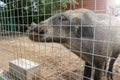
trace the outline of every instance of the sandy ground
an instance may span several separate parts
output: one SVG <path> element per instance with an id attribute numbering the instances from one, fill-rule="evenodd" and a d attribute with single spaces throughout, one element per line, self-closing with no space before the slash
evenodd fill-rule
<path id="1" fill-rule="evenodd" d="M 39 43 L 30 41 L 26 36 L 21 36 L 17 37 L 9 36 L 7 37 L 5 36 L 0 38 L 0 68 L 1 68 L 6 71 L 8 71 L 9 67 L 9 61 L 16 59 L 23 58 L 33 61 L 39 64 L 39 68 L 37 73 L 34 75 L 37 76 L 32 79 L 34 80 L 82 80 L 84 67 L 84 61 L 79 58 L 67 49 L 61 45 L 56 43 Z M 114 66 L 114 72 L 115 72 L 114 76 L 114 80 L 120 80 L 120 61 L 118 58 Z M 103 80 L 106 80 L 104 76 L 103 74 Z"/>

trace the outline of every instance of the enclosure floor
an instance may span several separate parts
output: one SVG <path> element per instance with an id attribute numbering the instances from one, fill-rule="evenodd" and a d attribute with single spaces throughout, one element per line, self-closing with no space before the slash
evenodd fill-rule
<path id="1" fill-rule="evenodd" d="M 83 70 L 84 70 L 83 65 L 84 65 L 84 61 L 79 58 L 67 49 L 61 45 L 56 43 L 43 43 L 33 42 L 29 40 L 26 36 L 13 37 L 7 36 L 9 37 L 1 37 L 0 42 L 0 68 L 1 68 L 6 71 L 8 71 L 9 67 L 9 61 L 16 59 L 23 58 L 30 60 L 31 60 L 38 63 L 39 65 L 39 69 L 38 71 L 33 78 L 33 80 L 67 80 L 82 80 Z M 120 80 L 120 66 L 120 60 L 117 60 L 114 66 L 114 72 L 116 72 L 116 73 L 113 80 Z M 103 78 L 106 78 L 104 76 L 103 74 Z M 117 74 L 119 74 L 119 75 L 116 75 Z M 104 80 L 106 79 L 102 79 Z"/>

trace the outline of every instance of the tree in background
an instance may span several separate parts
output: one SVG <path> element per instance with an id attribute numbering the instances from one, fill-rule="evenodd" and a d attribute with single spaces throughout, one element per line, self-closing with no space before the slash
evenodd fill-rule
<path id="1" fill-rule="evenodd" d="M 19 28 L 25 28 L 26 24 L 28 27 L 30 23 L 31 24 L 33 22 L 38 23 L 43 20 L 51 16 L 52 15 L 61 11 L 63 11 L 67 9 L 67 5 L 69 4 L 73 5 L 77 4 L 77 1 L 75 0 L 2 0 L 7 4 L 7 8 L 4 11 L 8 13 L 8 15 L 6 16 L 13 17 L 14 19 L 14 24 L 16 24 L 17 28 L 17 30 L 22 30 Z"/>

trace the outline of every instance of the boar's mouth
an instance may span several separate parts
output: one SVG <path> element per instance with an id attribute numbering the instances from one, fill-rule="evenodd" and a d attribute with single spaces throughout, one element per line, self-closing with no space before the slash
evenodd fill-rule
<path id="1" fill-rule="evenodd" d="M 62 43 L 66 42 L 66 41 L 65 37 L 64 39 L 59 37 L 53 37 L 47 36 L 44 34 L 33 33 L 29 33 L 29 39 L 36 42 L 51 42 Z"/>
<path id="2" fill-rule="evenodd" d="M 28 36 L 29 34 L 29 39 L 36 42 L 42 41 L 40 39 L 40 35 L 36 33 L 29 33 Z"/>

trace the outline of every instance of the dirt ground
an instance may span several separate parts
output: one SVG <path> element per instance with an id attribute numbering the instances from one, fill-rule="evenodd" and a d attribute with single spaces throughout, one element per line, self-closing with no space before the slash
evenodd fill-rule
<path id="1" fill-rule="evenodd" d="M 0 68 L 4 70 L 4 71 L 8 71 L 9 67 L 9 61 L 16 59 L 23 58 L 33 61 L 39 64 L 39 68 L 37 73 L 34 75 L 37 77 L 33 77 L 33 80 L 82 80 L 83 76 L 84 65 L 84 61 L 79 58 L 63 46 L 59 44 L 55 43 L 39 43 L 30 41 L 27 37 L 28 36 L 21 36 L 15 35 L 18 37 L 10 36 L 0 36 Z M 114 80 L 120 80 L 120 57 L 116 62 L 114 66 L 114 72 L 115 72 L 114 76 Z M 104 76 L 103 74 L 103 80 L 106 80 Z"/>

